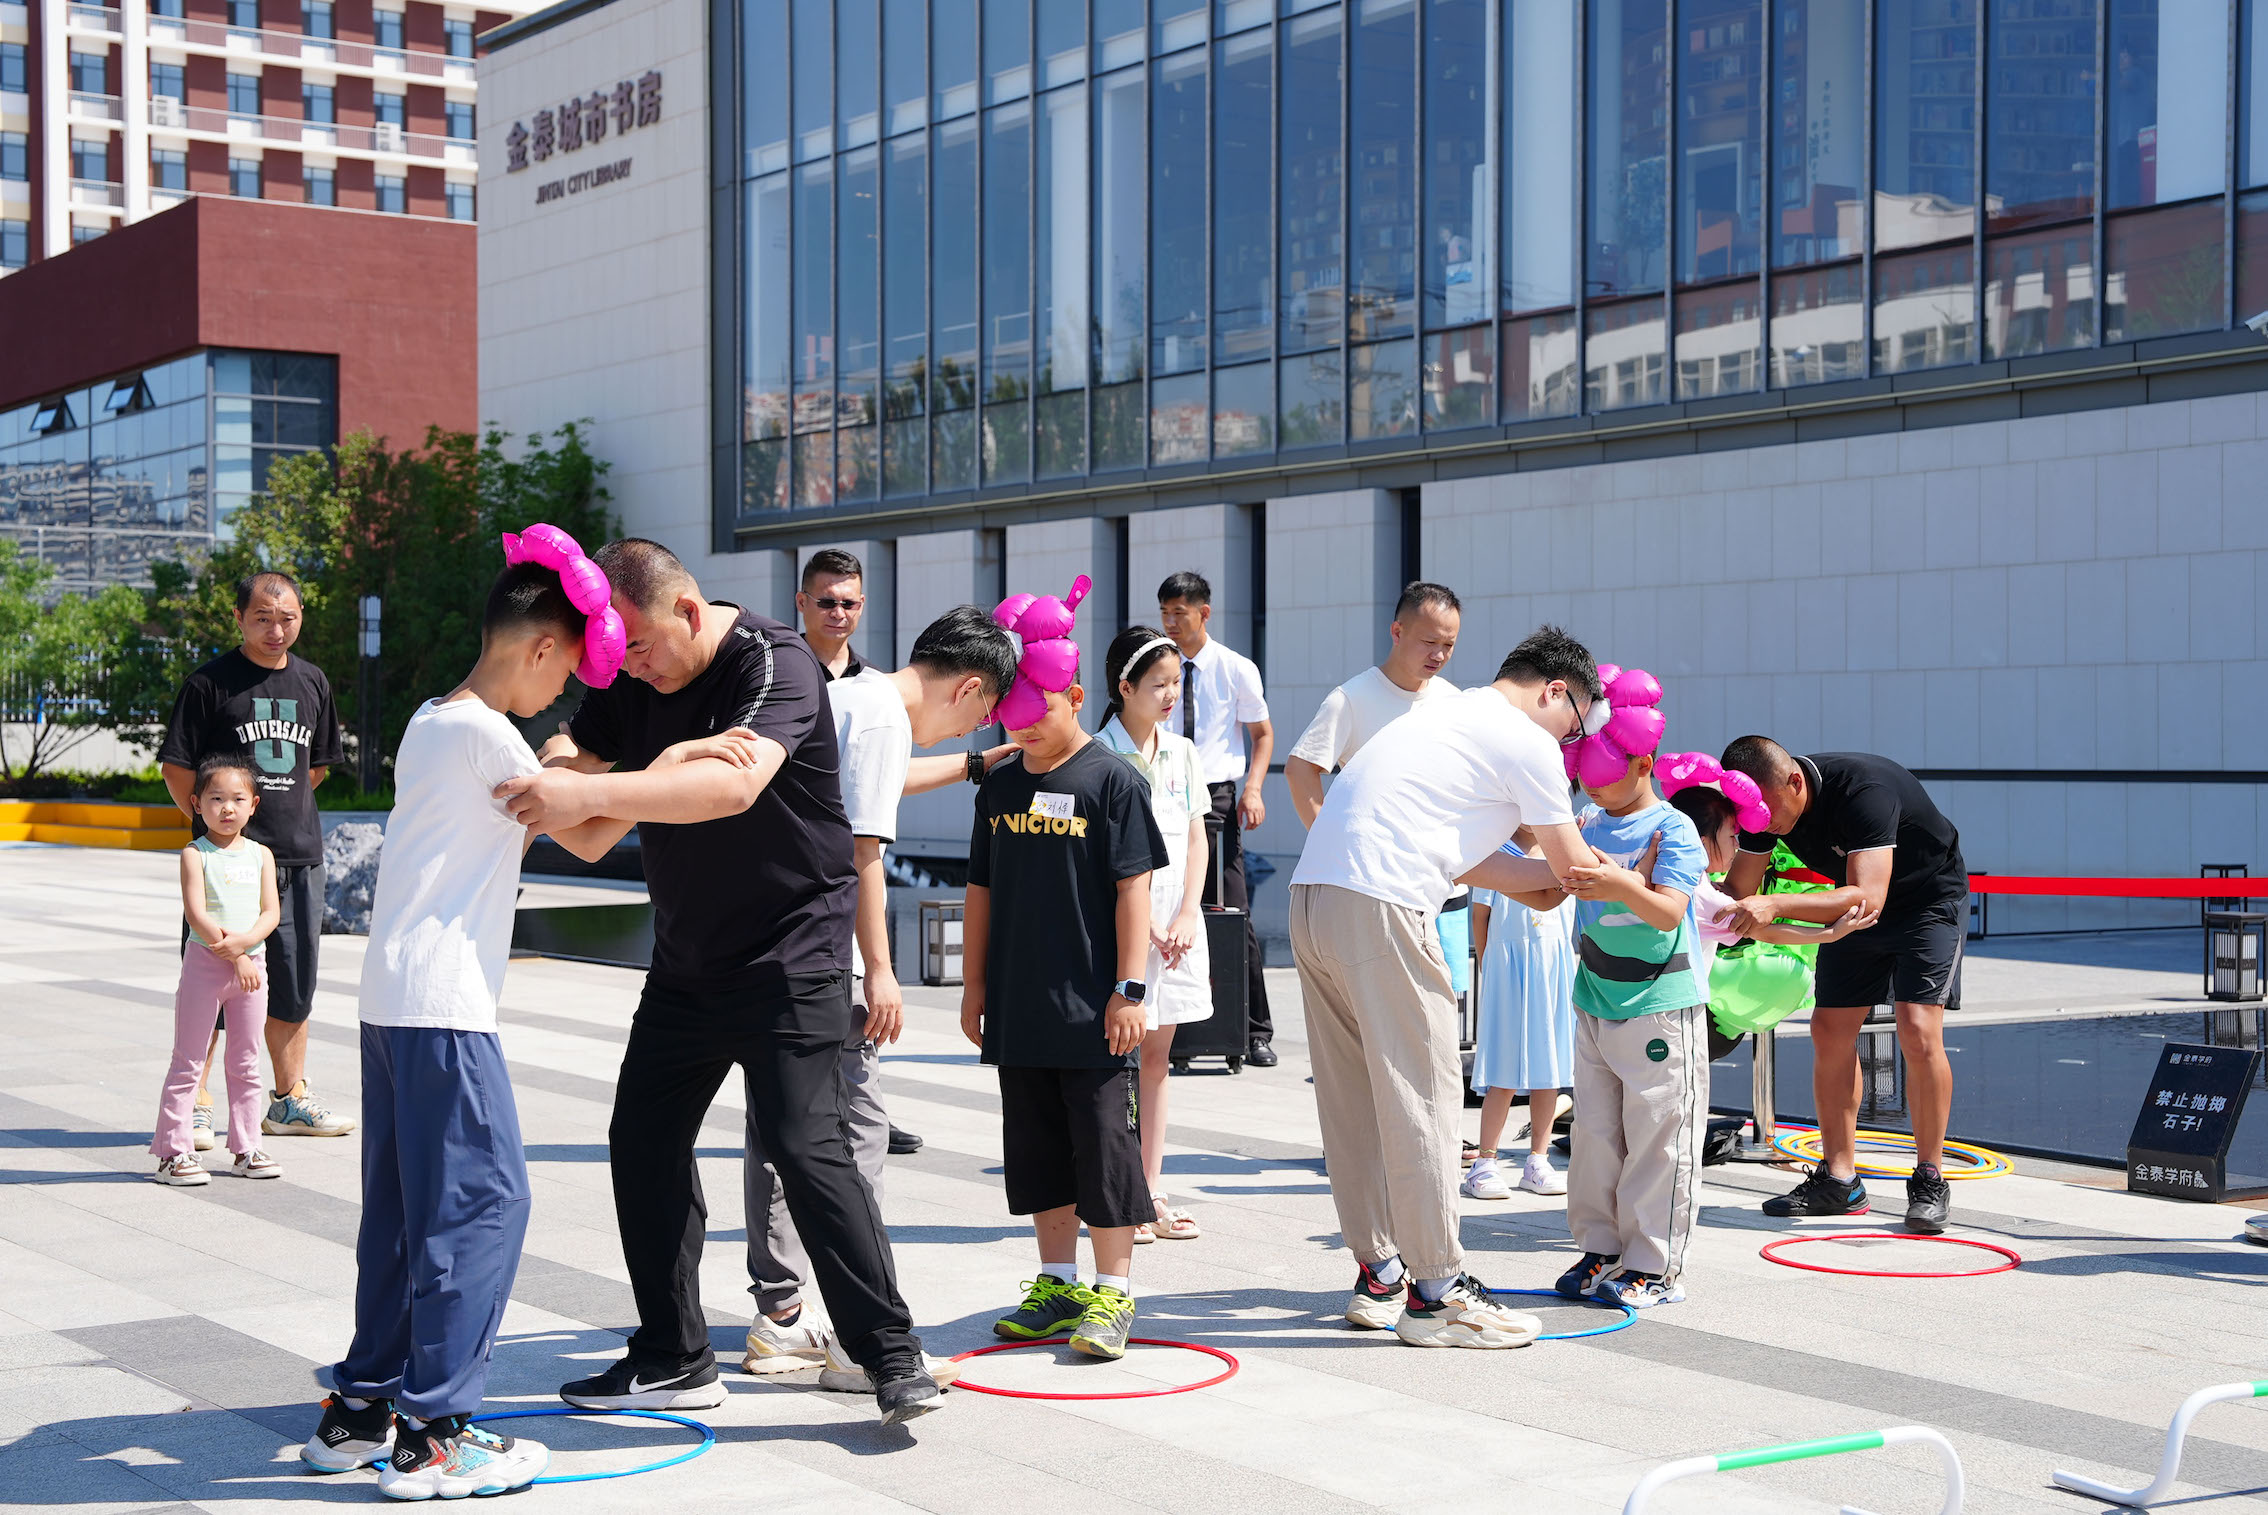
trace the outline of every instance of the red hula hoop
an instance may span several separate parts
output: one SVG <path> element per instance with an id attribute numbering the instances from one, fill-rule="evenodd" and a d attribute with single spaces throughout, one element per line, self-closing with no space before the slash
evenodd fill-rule
<path id="1" fill-rule="evenodd" d="M 1209 1355 L 1227 1364 L 1226 1370 L 1211 1378 L 1184 1385 L 1143 1390 L 1079 1393 L 1027 1391 L 978 1384 L 964 1378 L 956 1380 L 950 1388 L 999 1396 L 1034 1400 L 1075 1401 L 1119 1400 L 1177 1395 L 1215 1386 L 1235 1376 L 1241 1367 L 1238 1359 L 1225 1350 L 1196 1343 L 1158 1339 L 1130 1338 L 1130 1344 L 1176 1348 Z M 1010 1342 L 982 1347 L 955 1355 L 949 1360 L 956 1362 L 1007 1351 L 1064 1344 L 1064 1338 L 1049 1338 L 1027 1342 Z"/>
<path id="2" fill-rule="evenodd" d="M 1766 1244 L 1760 1251 L 1761 1256 L 1780 1265 L 1802 1270 L 1849 1276 L 1913 1279 L 1955 1279 L 1987 1276 L 2016 1269 L 2023 1259 L 2010 1249 L 1992 1243 L 1960 1237 L 1879 1231 L 1811 1234 L 1785 1237 Z M 1972 1247 L 2000 1254 L 2006 1261 L 1991 1267 L 1961 1272 L 1901 1272 L 1838 1268 L 1792 1260 L 1778 1255 L 1778 1249 L 1799 1244 L 1850 1240 L 1884 1240 L 1941 1243 Z"/>

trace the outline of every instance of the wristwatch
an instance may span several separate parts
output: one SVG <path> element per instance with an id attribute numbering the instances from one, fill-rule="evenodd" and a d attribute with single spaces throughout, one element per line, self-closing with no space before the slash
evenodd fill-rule
<path id="1" fill-rule="evenodd" d="M 967 780 L 973 784 L 981 784 L 985 776 L 984 753 L 973 750 L 967 753 L 966 770 Z"/>
<path id="2" fill-rule="evenodd" d="M 1133 980 L 1123 980 L 1113 985 L 1113 992 L 1122 997 L 1132 1004 L 1138 1005 L 1142 1003 L 1146 994 L 1146 985 L 1143 981 Z"/>

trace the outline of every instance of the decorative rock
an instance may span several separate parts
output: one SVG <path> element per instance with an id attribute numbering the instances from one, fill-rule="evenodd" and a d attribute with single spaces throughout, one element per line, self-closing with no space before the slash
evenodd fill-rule
<path id="1" fill-rule="evenodd" d="M 331 829 L 324 842 L 326 897 L 323 933 L 368 935 L 384 835 L 380 825 L 348 822 Z"/>

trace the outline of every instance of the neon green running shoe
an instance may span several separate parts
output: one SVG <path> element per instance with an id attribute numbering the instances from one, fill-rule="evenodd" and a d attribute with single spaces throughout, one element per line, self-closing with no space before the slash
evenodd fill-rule
<path id="1" fill-rule="evenodd" d="M 1088 1302 L 1070 1341 L 1071 1348 L 1086 1355 L 1111 1360 L 1124 1357 L 1135 1315 L 1135 1303 L 1129 1296 L 1107 1286 L 1099 1286 L 1088 1292 Z"/>
<path id="2" fill-rule="evenodd" d="M 1043 1274 L 1026 1284 L 1028 1291 L 1025 1301 L 1017 1310 L 995 1322 L 994 1329 L 996 1335 L 1015 1340 L 1031 1341 L 1055 1336 L 1082 1318 L 1092 1297 L 1090 1290 L 1078 1284 L 1068 1284 L 1050 1274 Z"/>

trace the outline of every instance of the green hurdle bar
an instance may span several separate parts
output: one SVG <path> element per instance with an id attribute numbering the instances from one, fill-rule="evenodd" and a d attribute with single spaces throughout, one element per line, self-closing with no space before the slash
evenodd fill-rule
<path id="1" fill-rule="evenodd" d="M 1640 1515 L 1652 1495 L 1665 1485 L 1682 1478 L 1916 1443 L 1929 1445 L 1938 1455 L 1946 1477 L 1947 1491 L 1939 1515 L 1959 1515 L 1964 1499 L 1964 1479 L 1957 1453 L 1943 1434 L 1925 1426 L 1899 1426 L 1875 1431 L 1678 1460 L 1652 1470 L 1634 1488 L 1624 1506 L 1624 1515 Z M 1842 1515 L 1868 1515 L 1857 1507 L 1843 1506 Z"/>

